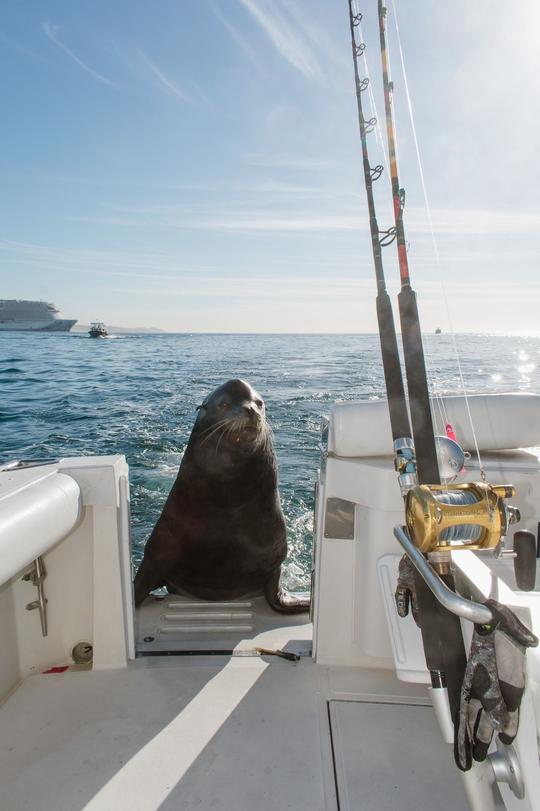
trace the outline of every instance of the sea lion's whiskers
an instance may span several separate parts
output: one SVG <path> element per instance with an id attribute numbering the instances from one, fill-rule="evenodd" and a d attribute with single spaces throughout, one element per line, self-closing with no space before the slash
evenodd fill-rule
<path id="1" fill-rule="evenodd" d="M 233 416 L 224 421 L 224 427 L 217 444 L 216 453 L 218 449 L 222 439 L 225 437 L 230 438 L 234 432 L 239 430 L 238 427 L 239 422 L 238 418 Z"/>
<path id="2" fill-rule="evenodd" d="M 216 446 L 216 455 L 218 451 L 222 440 L 227 434 L 230 429 L 228 425 L 226 425 L 220 433 L 218 437 L 217 443 Z"/>
<path id="3" fill-rule="evenodd" d="M 215 450 L 215 455 L 217 456 L 221 442 L 224 437 L 230 437 L 230 436 L 232 432 L 232 425 L 230 424 L 223 429 L 223 431 L 219 437 Z"/>
<path id="4" fill-rule="evenodd" d="M 262 418 L 260 424 L 260 444 L 266 444 L 269 440 L 271 444 L 273 440 L 273 432 L 271 427 L 267 421 L 266 418 Z"/>
<path id="5" fill-rule="evenodd" d="M 240 433 L 245 426 L 245 422 L 243 418 L 239 417 L 232 417 L 230 421 L 229 427 L 227 429 L 226 433 L 228 437 L 232 437 L 234 433 Z"/>
<path id="6" fill-rule="evenodd" d="M 201 442 L 201 446 L 202 446 L 210 440 L 217 434 L 222 430 L 221 427 L 210 433 L 205 437 L 203 438 Z"/>
<path id="7" fill-rule="evenodd" d="M 227 424 L 230 420 L 229 418 L 220 421 L 217 423 L 212 424 L 207 428 L 199 432 L 199 436 L 202 437 L 210 432 L 213 432 L 219 428 Z"/>
<path id="8" fill-rule="evenodd" d="M 205 444 L 209 440 L 216 434 L 220 432 L 224 433 L 229 420 L 224 420 L 219 423 L 210 427 L 201 433 L 201 435 L 203 438 L 201 441 L 201 445 Z"/>

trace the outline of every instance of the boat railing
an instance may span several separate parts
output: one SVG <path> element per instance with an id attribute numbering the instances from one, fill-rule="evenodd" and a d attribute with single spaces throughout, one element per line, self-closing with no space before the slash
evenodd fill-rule
<path id="1" fill-rule="evenodd" d="M 457 594 L 448 588 L 431 566 L 428 561 L 413 544 L 405 528 L 397 525 L 394 529 L 394 535 L 425 582 L 438 601 L 450 612 L 478 624 L 487 624 L 493 621 L 492 613 L 486 605 L 467 599 Z"/>
<path id="2" fill-rule="evenodd" d="M 0 586 L 12 577 L 42 555 L 72 532 L 79 524 L 82 514 L 82 503 L 79 485 L 71 476 L 56 471 L 46 474 L 41 480 L 22 483 L 21 487 L 9 493 L 9 502 L 5 502 L 6 509 L 0 510 Z"/>

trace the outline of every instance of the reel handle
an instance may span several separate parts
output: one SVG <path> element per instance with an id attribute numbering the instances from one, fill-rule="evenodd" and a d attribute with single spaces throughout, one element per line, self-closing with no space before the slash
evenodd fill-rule
<path id="1" fill-rule="evenodd" d="M 514 533 L 513 540 L 513 546 L 515 554 L 514 561 L 514 571 L 517 587 L 523 591 L 533 591 L 536 583 L 536 537 L 530 530 L 519 530 Z"/>

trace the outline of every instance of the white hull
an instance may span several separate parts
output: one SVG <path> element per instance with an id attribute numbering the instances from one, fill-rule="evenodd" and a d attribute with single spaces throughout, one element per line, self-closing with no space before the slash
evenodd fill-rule
<path id="1" fill-rule="evenodd" d="M 0 323 L 0 331 L 23 331 L 46 332 L 69 332 L 78 320 L 64 319 L 53 320 L 37 322 L 33 321 L 5 323 Z"/>

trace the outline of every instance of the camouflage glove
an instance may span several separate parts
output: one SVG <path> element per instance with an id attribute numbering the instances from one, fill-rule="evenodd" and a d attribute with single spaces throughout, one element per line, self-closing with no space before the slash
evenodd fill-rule
<path id="1" fill-rule="evenodd" d="M 460 707 L 455 724 L 454 757 L 459 770 L 466 771 L 471 768 L 473 758 L 477 761 L 483 761 L 486 757 L 494 732 L 497 732 L 502 743 L 509 744 L 513 741 L 518 731 L 519 709 L 525 686 L 526 672 L 525 648 L 538 646 L 538 639 L 516 616 L 510 609 L 494 600 L 488 599 L 485 604 L 492 610 L 493 622 L 488 625 L 475 625 L 471 647 L 461 691 Z"/>
<path id="2" fill-rule="evenodd" d="M 415 568 L 407 555 L 403 555 L 399 564 L 399 573 L 395 595 L 396 608 L 399 616 L 403 618 L 407 616 L 410 608 L 415 622 L 419 627 L 419 621 L 417 599 L 415 581 Z"/>

